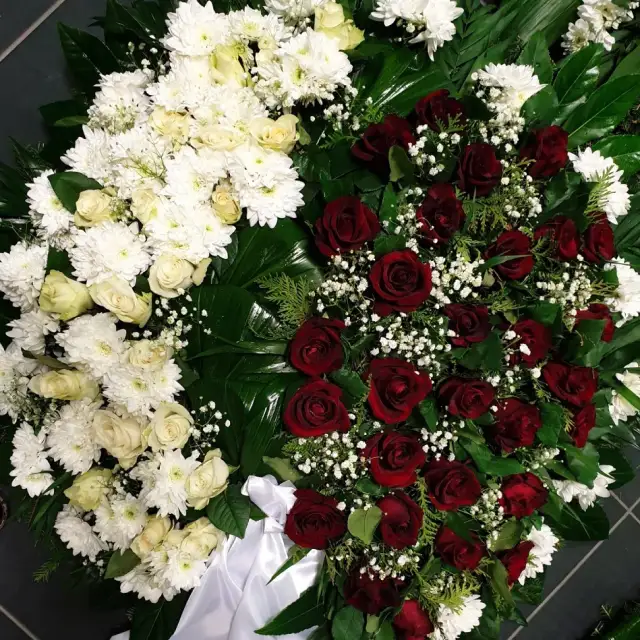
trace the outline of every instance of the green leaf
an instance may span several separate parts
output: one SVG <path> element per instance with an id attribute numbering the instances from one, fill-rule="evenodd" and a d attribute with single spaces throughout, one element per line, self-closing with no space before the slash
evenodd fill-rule
<path id="1" fill-rule="evenodd" d="M 619 488 L 634 479 L 635 475 L 635 471 L 627 459 L 622 452 L 616 449 L 606 448 L 601 448 L 599 451 L 600 457 L 599 462 L 600 466 L 607 465 L 612 465 L 615 469 L 611 475 L 616 481 L 609 486 L 610 489 Z"/>
<path id="2" fill-rule="evenodd" d="M 544 302 L 540 302 L 528 308 L 528 313 L 531 318 L 547 326 L 554 326 L 562 311 L 561 305 L 554 303 Z"/>
<path id="3" fill-rule="evenodd" d="M 130 640 L 166 640 L 172 636 L 176 628 L 187 600 L 189 593 L 184 592 L 179 594 L 170 601 L 162 600 L 157 603 L 138 601 L 135 607 L 130 634 Z"/>
<path id="4" fill-rule="evenodd" d="M 369 391 L 369 387 L 356 372 L 343 368 L 330 374 L 330 377 L 333 381 L 356 401 L 359 401 L 368 395 Z"/>
<path id="5" fill-rule="evenodd" d="M 386 489 L 376 483 L 368 476 L 364 476 L 356 482 L 356 489 L 362 493 L 369 495 L 378 497 L 386 494 Z"/>
<path id="6" fill-rule="evenodd" d="M 379 234 L 374 241 L 374 251 L 377 256 L 384 255 L 388 253 L 406 248 L 406 238 L 401 235 L 395 235 Z"/>
<path id="7" fill-rule="evenodd" d="M 521 109 L 521 115 L 530 126 L 541 126 L 551 124 L 557 115 L 559 106 L 557 97 L 555 91 L 551 85 L 547 85 L 525 102 Z"/>
<path id="8" fill-rule="evenodd" d="M 382 512 L 377 506 L 373 506 L 368 509 L 357 509 L 351 512 L 348 519 L 348 530 L 353 536 L 368 544 L 372 542 L 375 531 L 382 517 Z"/>
<path id="9" fill-rule="evenodd" d="M 514 584 L 512 592 L 516 599 L 527 604 L 533 605 L 537 605 L 542 602 L 544 589 L 544 573 L 538 575 L 533 578 L 527 578 L 524 585 L 518 583 Z"/>
<path id="10" fill-rule="evenodd" d="M 82 115 L 77 116 L 69 116 L 56 121 L 53 126 L 60 127 L 70 127 L 81 126 L 88 123 L 89 119 L 88 116 Z"/>
<path id="11" fill-rule="evenodd" d="M 385 188 L 383 195 L 382 201 L 378 215 L 381 222 L 388 221 L 392 226 L 395 222 L 397 217 L 397 196 L 392 184 L 388 184 Z"/>
<path id="12" fill-rule="evenodd" d="M 640 171 L 640 135 L 617 135 L 600 140 L 593 145 L 593 149 L 599 151 L 605 156 L 614 160 L 619 169 L 623 171 L 627 180 L 631 178 Z"/>
<path id="13" fill-rule="evenodd" d="M 297 633 L 316 625 L 321 625 L 325 620 L 324 607 L 318 601 L 318 586 L 315 585 L 304 591 L 298 599 L 284 609 L 262 628 L 255 631 L 256 634 L 268 636 L 273 635 L 283 635 Z"/>
<path id="14" fill-rule="evenodd" d="M 542 426 L 536 433 L 537 439 L 546 446 L 553 447 L 557 444 L 559 435 L 564 426 L 564 412 L 562 406 L 552 403 L 544 402 L 539 405 Z"/>
<path id="15" fill-rule="evenodd" d="M 498 559 L 489 566 L 489 575 L 491 584 L 494 590 L 504 601 L 509 606 L 515 607 L 515 603 L 511 594 L 508 583 L 508 575 L 505 567 Z"/>
<path id="16" fill-rule="evenodd" d="M 599 472 L 599 456 L 598 451 L 591 442 L 587 442 L 583 448 L 579 448 L 571 446 L 565 447 L 565 453 L 569 470 L 574 474 L 578 482 L 587 485 L 591 487 Z"/>
<path id="17" fill-rule="evenodd" d="M 137 566 L 141 560 L 131 549 L 127 549 L 122 553 L 118 551 L 114 551 L 110 558 L 106 568 L 104 577 L 108 579 L 123 576 Z"/>
<path id="18" fill-rule="evenodd" d="M 391 623 L 385 620 L 380 626 L 377 632 L 374 636 L 375 640 L 395 640 L 396 636 Z"/>
<path id="19" fill-rule="evenodd" d="M 546 84 L 551 82 L 553 75 L 553 63 L 550 57 L 547 43 L 542 33 L 536 33 L 527 43 L 519 57 L 517 63 L 521 65 L 529 65 L 533 67 L 541 83 Z"/>
<path id="20" fill-rule="evenodd" d="M 464 448 L 469 454 L 480 471 L 487 474 L 497 476 L 503 476 L 521 473 L 525 470 L 520 462 L 513 458 L 504 458 L 493 455 L 487 446 L 470 440 L 465 438 L 462 444 Z"/>
<path id="21" fill-rule="evenodd" d="M 640 67 L 640 46 L 636 46 L 634 50 L 622 59 L 616 66 L 611 76 L 611 80 L 617 78 L 627 75 L 637 74 Z"/>
<path id="22" fill-rule="evenodd" d="M 308 555 L 311 549 L 299 547 L 295 544 L 288 552 L 289 557 L 278 569 L 269 580 L 268 585 L 283 573 L 296 564 L 301 560 Z"/>
<path id="23" fill-rule="evenodd" d="M 434 395 L 432 394 L 419 404 L 419 410 L 429 430 L 433 432 L 437 429 L 438 423 L 438 414 L 437 403 Z"/>
<path id="24" fill-rule="evenodd" d="M 549 45 L 566 32 L 569 22 L 576 19 L 577 8 L 581 4 L 581 0 L 539 0 L 535 2 L 522 4 L 518 3 L 518 8 L 522 7 L 515 20 L 509 27 L 510 31 L 516 33 L 522 42 L 527 42 L 536 34 L 542 34 Z"/>
<path id="25" fill-rule="evenodd" d="M 362 612 L 351 606 L 345 606 L 337 613 L 332 623 L 332 634 L 333 640 L 353 640 L 360 637 L 364 628 L 364 617 Z"/>
<path id="26" fill-rule="evenodd" d="M 77 172 L 68 171 L 49 175 L 49 181 L 56 195 L 64 207 L 72 213 L 75 213 L 77 201 L 81 192 L 88 190 L 102 189 L 102 185 L 96 181 Z"/>
<path id="27" fill-rule="evenodd" d="M 571 504 L 566 504 L 560 513 L 551 513 L 546 507 L 552 503 L 547 503 L 544 508 L 544 512 L 549 517 L 551 527 L 563 538 L 570 541 L 594 541 L 607 539 L 609 535 L 609 522 L 606 514 L 600 504 L 595 504 L 584 511 L 580 508 Z"/>
<path id="28" fill-rule="evenodd" d="M 569 134 L 569 148 L 572 149 L 592 140 L 604 137 L 614 129 L 624 118 L 632 107 L 636 105 L 640 94 L 640 78 L 634 75 L 630 75 L 611 80 L 594 91 L 583 105 L 579 106 L 571 115 L 563 127 Z"/>
<path id="29" fill-rule="evenodd" d="M 507 522 L 499 529 L 497 538 L 491 542 L 491 549 L 494 551 L 498 551 L 511 549 L 517 545 L 520 541 L 525 528 L 521 521 L 513 519 Z"/>
<path id="30" fill-rule="evenodd" d="M 291 460 L 283 458 L 277 458 L 265 456 L 263 460 L 267 466 L 273 470 L 281 481 L 289 481 L 295 484 L 302 476 L 293 466 Z"/>
<path id="31" fill-rule="evenodd" d="M 248 497 L 242 494 L 240 485 L 229 485 L 225 492 L 213 498 L 209 503 L 207 507 L 207 515 L 212 523 L 217 527 L 228 534 L 243 538 L 250 518 L 251 508 L 251 503 Z"/>
<path id="32" fill-rule="evenodd" d="M 400 146 L 394 145 L 389 149 L 388 156 L 390 171 L 390 178 L 391 182 L 396 182 L 403 178 L 409 181 L 413 181 L 415 170 L 415 168 L 408 156 L 406 151 Z"/>

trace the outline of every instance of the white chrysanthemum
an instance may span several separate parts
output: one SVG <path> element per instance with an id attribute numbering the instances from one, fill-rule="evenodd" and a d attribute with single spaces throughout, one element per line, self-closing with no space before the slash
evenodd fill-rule
<path id="1" fill-rule="evenodd" d="M 109 546 L 98 538 L 93 531 L 90 525 L 82 519 L 80 512 L 67 503 L 57 515 L 54 528 L 62 541 L 72 551 L 73 555 L 80 555 L 88 558 L 93 562 L 101 551 L 109 550 Z"/>
<path id="2" fill-rule="evenodd" d="M 105 375 L 115 366 L 119 364 L 121 355 L 125 352 L 126 348 L 125 340 L 126 336 L 126 330 L 116 328 L 117 318 L 110 313 L 100 313 L 93 315 L 84 315 L 74 319 L 70 322 L 64 331 L 57 334 L 55 339 L 65 350 L 65 356 L 61 359 L 65 362 L 87 370 L 94 377 L 99 378 Z"/>
<path id="3" fill-rule="evenodd" d="M 508 64 L 495 64 L 491 63 L 482 69 L 478 70 L 478 76 L 482 84 L 488 87 L 493 87 L 503 90 L 499 101 L 518 109 L 531 97 L 540 91 L 545 85 L 540 83 L 533 67 L 529 65 Z"/>
<path id="4" fill-rule="evenodd" d="M 238 190 L 240 203 L 247 211 L 247 218 L 251 226 L 257 225 L 275 227 L 279 219 L 289 217 L 294 219 L 298 208 L 304 204 L 302 193 L 304 183 L 292 177 L 281 177 L 268 179 L 260 188 L 245 186 Z"/>
<path id="5" fill-rule="evenodd" d="M 272 11 L 265 15 L 251 7 L 245 7 L 241 10 L 235 11 L 228 14 L 229 28 L 231 36 L 234 40 L 239 40 L 246 43 L 259 41 L 260 47 L 264 48 L 265 44 L 273 49 L 277 43 L 287 39 L 292 35 L 292 29 L 286 26 L 280 16 L 278 11 Z M 323 4 L 325 0 L 314 0 L 318 5 Z M 302 3 L 296 0 L 295 4 L 298 8 Z M 315 7 L 310 11 L 313 13 Z"/>
<path id="6" fill-rule="evenodd" d="M 148 563 L 143 561 L 126 574 L 115 579 L 120 583 L 120 589 L 122 593 L 135 593 L 141 598 L 156 604 L 163 596 L 167 600 L 171 600 L 175 593 L 171 594 L 167 594 L 163 592 L 154 576 L 151 575 L 147 569 Z"/>
<path id="7" fill-rule="evenodd" d="M 604 156 L 599 152 L 588 147 L 582 150 L 578 150 L 577 154 L 570 153 L 569 158 L 572 163 L 574 171 L 581 174 L 584 180 L 588 182 L 597 182 L 608 176 L 610 179 L 617 180 L 621 177 L 621 173 L 612 159 Z"/>
<path id="8" fill-rule="evenodd" d="M 568 503 L 577 497 L 580 507 L 585 511 L 594 504 L 598 497 L 606 498 L 610 496 L 608 485 L 616 481 L 611 474 L 615 471 L 615 467 L 608 465 L 601 465 L 600 472 L 594 481 L 592 488 L 578 482 L 567 480 L 553 480 L 553 484 L 556 491 L 563 501 Z"/>
<path id="9" fill-rule="evenodd" d="M 271 13 L 282 17 L 293 22 L 297 22 L 304 18 L 308 17 L 314 14 L 316 8 L 324 4 L 329 0 L 266 0 L 265 5 L 266 9 Z"/>
<path id="10" fill-rule="evenodd" d="M 36 435 L 32 426 L 24 421 L 15 432 L 12 442 L 12 453 L 10 461 L 13 468 L 10 474 L 14 479 L 11 486 L 17 486 L 26 490 L 31 498 L 41 495 L 49 488 L 53 481 L 53 477 L 50 473 L 51 467 L 44 450 L 46 437 L 45 429 L 41 429 Z"/>
<path id="11" fill-rule="evenodd" d="M 630 198 L 627 185 L 618 181 L 614 181 L 609 185 L 599 203 L 600 207 L 606 214 L 609 221 L 615 224 L 618 223 L 618 218 L 624 216 L 628 213 L 630 206 Z"/>
<path id="12" fill-rule="evenodd" d="M 45 336 L 57 332 L 60 323 L 51 315 L 38 309 L 21 314 L 23 315 L 18 318 L 7 323 L 11 330 L 7 331 L 7 336 L 12 338 L 16 344 L 26 351 L 36 354 L 44 354 L 45 350 Z"/>
<path id="13" fill-rule="evenodd" d="M 92 129 L 87 126 L 83 126 L 83 132 L 84 136 L 77 139 L 74 147 L 70 149 L 61 160 L 73 170 L 79 172 L 104 184 L 110 183 L 112 179 L 112 173 L 113 159 L 111 153 L 111 146 L 112 136 L 102 129 Z"/>
<path id="14" fill-rule="evenodd" d="M 146 249 L 144 236 L 139 235 L 137 225 L 133 224 L 129 226 L 118 222 L 106 222 L 76 233 L 75 238 L 75 245 L 69 252 L 69 257 L 74 269 L 74 275 L 81 281 L 85 282 L 89 285 L 107 280 L 113 276 L 121 278 L 133 286 L 137 275 L 142 273 L 150 266 L 151 258 Z"/>
<path id="15" fill-rule="evenodd" d="M 547 524 L 542 524 L 540 529 L 533 527 L 526 540 L 533 542 L 534 546 L 530 551 L 526 567 L 519 577 L 519 583 L 523 585 L 526 579 L 534 577 L 538 574 L 544 572 L 544 567 L 550 565 L 552 561 L 552 557 L 557 550 L 559 539 Z"/>
<path id="16" fill-rule="evenodd" d="M 96 411 L 101 403 L 87 400 L 69 402 L 61 407 L 58 417 L 49 427 L 47 439 L 48 455 L 62 465 L 66 471 L 76 475 L 86 472 L 91 468 L 94 462 L 99 462 L 101 448 L 96 444 L 93 436 L 92 423 Z"/>
<path id="17" fill-rule="evenodd" d="M 187 509 L 187 495 L 185 484 L 188 477 L 199 465 L 198 458 L 198 452 L 193 452 L 189 458 L 185 458 L 179 449 L 158 452 L 147 461 L 140 462 L 131 473 L 131 478 L 140 480 L 143 485 L 140 498 L 148 508 L 157 508 L 160 516 L 172 515 L 178 517 L 185 514 Z"/>
<path id="18" fill-rule="evenodd" d="M 36 228 L 39 237 L 59 247 L 67 247 L 69 240 L 67 236 L 72 225 L 73 217 L 64 207 L 51 187 L 48 177 L 56 172 L 48 169 L 35 178 L 33 182 L 27 185 L 28 189 L 27 195 L 30 207 L 29 214 Z"/>
<path id="19" fill-rule="evenodd" d="M 167 18 L 168 35 L 163 39 L 163 43 L 167 48 L 189 56 L 202 56 L 212 53 L 216 46 L 225 43 L 228 37 L 228 21 L 226 15 L 216 13 L 211 2 L 202 5 L 196 0 L 188 0 L 179 4 L 175 12 L 169 14 Z"/>
<path id="20" fill-rule="evenodd" d="M 455 640 L 463 633 L 469 632 L 479 624 L 482 612 L 486 605 L 482 601 L 479 595 L 471 595 L 463 598 L 463 604 L 455 610 L 442 604 L 439 605 L 436 627 L 430 638 L 433 640 Z"/>
<path id="21" fill-rule="evenodd" d="M 563 37 L 562 47 L 567 50 L 568 53 L 573 53 L 587 46 L 594 39 L 594 35 L 592 31 L 591 26 L 588 22 L 582 19 L 580 19 L 573 23 L 568 24 L 568 30 Z"/>
<path id="22" fill-rule="evenodd" d="M 147 513 L 142 502 L 138 499 L 128 494 L 123 496 L 114 496 L 107 502 L 103 502 L 95 512 L 96 519 L 94 530 L 102 540 L 113 543 L 114 548 L 123 551 L 129 548 L 132 541 L 143 529 L 147 520 Z"/>
<path id="23" fill-rule="evenodd" d="M 609 406 L 609 411 L 616 426 L 621 421 L 626 422 L 628 418 L 635 416 L 639 410 L 623 396 L 614 389 L 612 392 L 611 404 Z M 624 372 L 616 374 L 617 380 L 635 394 L 640 396 L 640 375 L 629 370 L 640 367 L 640 363 L 634 362 L 627 365 Z"/>
<path id="24" fill-rule="evenodd" d="M 5 350 L 0 343 L 0 415 L 9 415 L 12 420 L 16 421 L 23 411 L 25 403 L 29 402 L 27 393 L 29 377 L 38 366 L 37 360 L 24 357 L 22 350 L 15 342 L 11 342 Z"/>
<path id="25" fill-rule="evenodd" d="M 12 246 L 9 252 L 0 254 L 0 290 L 11 302 L 14 306 L 19 307 L 23 310 L 29 310 L 36 305 L 41 287 L 44 280 L 48 253 L 48 246 L 35 244 L 29 245 L 24 242 L 18 242 Z"/>
<path id="26" fill-rule="evenodd" d="M 617 258 L 615 264 L 607 265 L 611 268 L 615 268 L 619 284 L 617 288 L 615 297 L 608 299 L 607 302 L 613 311 L 619 312 L 625 321 L 636 316 L 640 315 L 640 274 L 627 262 L 619 258 Z"/>
<path id="27" fill-rule="evenodd" d="M 201 577 L 206 569 L 206 559 L 194 558 L 190 553 L 182 551 L 178 548 L 162 549 L 152 551 L 149 555 L 148 561 L 151 571 L 159 583 L 163 585 L 163 591 L 172 590 L 190 590 L 200 585 Z"/>

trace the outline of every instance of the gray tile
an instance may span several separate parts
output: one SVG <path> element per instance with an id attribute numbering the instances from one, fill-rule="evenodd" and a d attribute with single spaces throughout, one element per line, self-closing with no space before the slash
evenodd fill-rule
<path id="1" fill-rule="evenodd" d="M 0 0 L 0 55 L 11 44 L 43 14 L 54 4 L 55 0 L 29 0 L 25 2 L 18 2 L 14 0 Z"/>
<path id="2" fill-rule="evenodd" d="M 640 497 L 640 450 L 630 447 L 626 447 L 624 454 L 631 465 L 636 475 L 629 483 L 615 490 L 616 495 L 629 507 L 633 505 Z"/>
<path id="3" fill-rule="evenodd" d="M 9 619 L 0 612 L 0 637 L 3 640 L 31 640 L 31 638 L 26 634 Z"/>

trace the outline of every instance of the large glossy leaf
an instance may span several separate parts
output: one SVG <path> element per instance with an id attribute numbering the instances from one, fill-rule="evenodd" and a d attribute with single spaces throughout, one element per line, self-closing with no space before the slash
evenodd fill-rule
<path id="1" fill-rule="evenodd" d="M 568 24 L 576 18 L 577 9 L 582 0 L 538 0 L 534 2 L 519 2 L 521 9 L 514 21 L 510 26 L 510 30 L 517 34 L 521 41 L 527 42 L 536 34 L 542 34 L 549 45 L 566 32 Z"/>
<path id="2" fill-rule="evenodd" d="M 302 593 L 299 598 L 284 609 L 277 615 L 266 625 L 260 629 L 254 632 L 260 635 L 271 636 L 275 635 L 279 636 L 288 634 L 297 633 L 316 625 L 323 624 L 325 617 L 324 608 L 318 601 L 318 586 L 314 585 Z"/>
<path id="3" fill-rule="evenodd" d="M 564 539 L 572 541 L 593 541 L 606 539 L 609 534 L 609 522 L 606 514 L 600 504 L 595 504 L 584 511 L 577 505 L 565 504 L 561 512 L 551 514 L 546 506 L 544 510 L 549 523 L 556 533 L 560 534 Z"/>
<path id="4" fill-rule="evenodd" d="M 637 74 L 640 69 L 640 46 L 636 46 L 634 50 L 622 59 L 618 65 L 615 68 L 611 76 L 611 79 L 620 77 L 627 75 Z"/>
<path id="5" fill-rule="evenodd" d="M 176 628 L 189 594 L 188 592 L 182 592 L 170 601 L 162 600 L 158 604 L 140 600 L 135 608 L 130 635 L 130 640 L 166 640 L 171 637 Z"/>
<path id="6" fill-rule="evenodd" d="M 229 485 L 226 491 L 210 500 L 207 508 L 207 515 L 212 524 L 224 532 L 243 539 L 250 518 L 251 508 L 251 503 L 249 498 L 241 493 L 241 485 Z"/>
<path id="7" fill-rule="evenodd" d="M 550 83 L 553 76 L 553 63 L 550 57 L 547 44 L 543 33 L 536 33 L 526 44 L 517 62 L 519 64 L 532 66 L 541 83 Z"/>
<path id="8" fill-rule="evenodd" d="M 619 135 L 609 137 L 599 141 L 593 145 L 593 149 L 601 152 L 604 156 L 612 158 L 620 169 L 624 172 L 625 179 L 629 179 L 640 171 L 640 135 Z M 640 82 L 640 75 L 637 80 Z"/>
<path id="9" fill-rule="evenodd" d="M 628 112 L 637 102 L 640 95 L 640 76 L 630 75 L 612 80 L 601 86 L 594 92 L 590 96 L 586 102 L 578 107 L 571 115 L 564 126 L 569 134 L 569 148 L 574 148 L 592 140 L 604 137 L 614 129 L 624 118 Z"/>

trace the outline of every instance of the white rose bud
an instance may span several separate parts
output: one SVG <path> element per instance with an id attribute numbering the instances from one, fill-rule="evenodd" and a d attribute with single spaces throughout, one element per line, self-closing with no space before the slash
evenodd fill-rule
<path id="1" fill-rule="evenodd" d="M 74 222 L 77 227 L 87 227 L 94 226 L 107 221 L 112 220 L 115 216 L 113 205 L 113 197 L 103 190 L 86 190 L 80 193 L 76 206 L 76 211 L 74 217 Z"/>
<path id="2" fill-rule="evenodd" d="M 199 148 L 206 147 L 218 151 L 229 151 L 243 143 L 246 137 L 243 133 L 236 129 L 231 127 L 220 125 L 212 125 L 214 124 L 201 127 L 191 141 L 194 147 Z"/>
<path id="3" fill-rule="evenodd" d="M 150 370 L 160 370 L 171 357 L 173 352 L 171 348 L 160 342 L 146 339 L 131 341 L 126 357 L 129 363 L 138 368 Z"/>
<path id="4" fill-rule="evenodd" d="M 235 224 L 240 218 L 242 213 L 237 195 L 228 180 L 223 180 L 216 186 L 211 199 L 214 212 L 221 222 L 228 224 Z"/>
<path id="5" fill-rule="evenodd" d="M 318 31 L 327 28 L 334 28 L 344 23 L 345 19 L 343 7 L 339 4 L 335 2 L 329 2 L 316 8 L 315 11 L 314 30 Z"/>
<path id="6" fill-rule="evenodd" d="M 247 85 L 248 75 L 241 63 L 238 56 L 238 49 L 232 45 L 218 45 L 210 57 L 210 67 L 212 79 L 219 84 L 227 84 L 239 87 L 243 87 Z"/>
<path id="7" fill-rule="evenodd" d="M 153 451 L 168 449 L 180 449 L 187 443 L 194 420 L 186 408 L 179 404 L 162 402 L 155 412 L 145 432 L 148 438 L 148 442 Z"/>
<path id="8" fill-rule="evenodd" d="M 160 197 L 156 195 L 152 189 L 137 189 L 132 193 L 131 213 L 144 225 L 157 216 L 158 212 L 158 207 L 161 201 Z"/>
<path id="9" fill-rule="evenodd" d="M 111 491 L 112 470 L 95 467 L 76 477 L 71 487 L 65 490 L 64 494 L 73 506 L 77 506 L 85 511 L 93 511 L 98 508 Z"/>
<path id="10" fill-rule="evenodd" d="M 46 277 L 42 286 L 39 299 L 40 310 L 57 315 L 61 320 L 67 321 L 80 315 L 94 306 L 87 287 L 83 284 L 69 278 L 59 271 L 52 270 Z"/>
<path id="11" fill-rule="evenodd" d="M 210 499 L 218 495 L 224 491 L 228 484 L 229 469 L 226 463 L 222 459 L 220 449 L 216 449 L 208 452 L 202 464 L 193 471 L 187 479 L 185 486 L 187 494 L 188 504 L 192 507 L 198 510 L 204 509 L 208 503 Z"/>
<path id="12" fill-rule="evenodd" d="M 194 284 L 201 284 L 211 259 L 204 259 L 196 267 L 187 260 L 170 254 L 161 254 L 150 268 L 149 277 L 149 286 L 153 292 L 167 298 L 173 298 L 180 295 L 180 290 L 184 292 Z"/>
<path id="13" fill-rule="evenodd" d="M 188 553 L 193 557 L 201 559 L 207 559 L 212 551 L 218 548 L 221 543 L 224 539 L 224 533 L 215 527 L 208 519 L 203 517 L 188 524 L 183 530 L 188 534 L 183 540 L 180 546 L 181 550 Z"/>
<path id="14" fill-rule="evenodd" d="M 157 107 L 151 114 L 149 120 L 152 127 L 160 134 L 182 143 L 186 142 L 189 135 L 190 124 L 188 115 L 172 111 L 168 111 L 162 107 Z"/>
<path id="15" fill-rule="evenodd" d="M 140 558 L 143 559 L 155 548 L 161 543 L 172 529 L 172 524 L 170 518 L 157 516 L 149 516 L 146 525 L 140 534 L 134 538 L 130 546 L 131 550 Z"/>
<path id="16" fill-rule="evenodd" d="M 85 373 L 77 370 L 67 369 L 62 369 L 39 374 L 33 377 L 29 382 L 28 388 L 32 392 L 43 397 L 69 401 L 87 398 L 92 400 L 99 395 L 99 388 L 96 380 Z"/>
<path id="17" fill-rule="evenodd" d="M 119 463 L 124 469 L 128 469 L 136 463 L 138 457 L 144 450 L 147 444 L 144 432 L 145 426 L 137 419 L 133 417 L 121 417 L 109 410 L 99 410 L 94 414 L 93 425 L 93 432 L 96 443 L 111 455 L 117 458 Z"/>
<path id="18" fill-rule="evenodd" d="M 332 38 L 338 42 L 338 46 L 340 50 L 347 51 L 356 48 L 364 39 L 364 32 L 356 27 L 352 20 L 349 20 L 340 25 L 332 28 L 324 28 L 319 30 L 327 36 Z"/>
<path id="19" fill-rule="evenodd" d="M 132 287 L 125 281 L 117 277 L 111 277 L 110 279 L 90 286 L 89 291 L 91 296 L 95 303 L 107 309 L 116 315 L 118 319 L 124 322 L 136 324 L 142 327 L 147 323 L 151 314 L 151 293 L 145 293 L 141 295 L 136 294 Z"/>
<path id="20" fill-rule="evenodd" d="M 262 147 L 287 154 L 291 152 L 298 138 L 297 129 L 298 118 L 290 114 L 282 116 L 275 121 L 269 118 L 254 118 L 249 125 L 249 129 L 252 136 Z"/>

